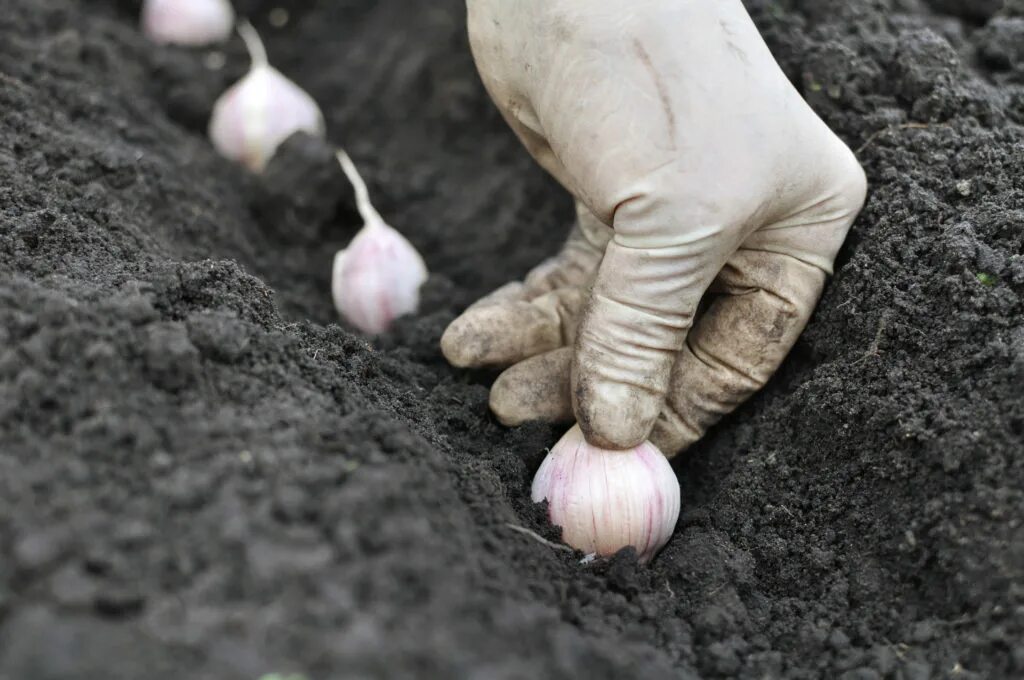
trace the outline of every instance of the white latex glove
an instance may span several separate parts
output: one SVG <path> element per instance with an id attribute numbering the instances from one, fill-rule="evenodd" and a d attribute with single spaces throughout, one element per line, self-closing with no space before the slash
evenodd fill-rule
<path id="1" fill-rule="evenodd" d="M 853 154 L 810 109 L 780 70 L 739 0 L 468 0 L 470 40 L 486 88 L 528 150 L 577 200 L 578 224 L 561 255 L 534 270 L 524 283 L 510 284 L 472 307 L 448 328 L 441 344 L 447 359 L 457 366 L 511 366 L 492 388 L 491 407 L 506 425 L 534 419 L 578 420 L 589 443 L 605 448 L 627 449 L 649 437 L 669 456 L 696 441 L 708 427 L 763 386 L 787 354 L 810 318 L 838 251 L 865 198 L 866 180 Z M 708 307 L 698 316 L 698 303 L 710 291 Z"/>

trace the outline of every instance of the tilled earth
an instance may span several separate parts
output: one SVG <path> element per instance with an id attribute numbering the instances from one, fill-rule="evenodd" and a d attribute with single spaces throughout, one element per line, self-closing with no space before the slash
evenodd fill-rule
<path id="1" fill-rule="evenodd" d="M 505 430 L 486 411 L 488 373 L 452 371 L 437 351 L 444 325 L 476 297 L 521 274 L 557 248 L 571 220 L 571 204 L 518 146 L 483 93 L 468 53 L 460 0 L 355 0 L 235 3 L 264 32 L 273 62 L 322 102 L 333 141 L 346 146 L 364 169 L 381 211 L 422 250 L 432 270 L 423 312 L 372 343 L 337 322 L 328 294 L 330 260 L 359 227 L 348 188 L 325 143 L 293 137 L 260 179 L 216 157 L 203 131 L 214 100 L 248 66 L 240 40 L 217 51 L 155 48 L 136 29 L 137 2 L 125 0 L 3 0 L 0 10 L 0 679 L 255 680 L 272 673 L 300 673 L 311 680 L 359 678 L 1015 678 L 1024 676 L 1024 7 L 1020 0 L 750 0 L 747 4 L 785 70 L 816 109 L 857 151 L 871 179 L 872 191 L 814 320 L 780 373 L 764 391 L 676 462 L 684 509 L 675 537 L 650 567 L 638 567 L 629 553 L 587 564 L 511 528 L 524 527 L 557 539 L 527 495 L 532 473 L 561 430 L 541 425 Z M 285 26 L 270 26 L 269 12 L 280 4 L 290 12 Z"/>

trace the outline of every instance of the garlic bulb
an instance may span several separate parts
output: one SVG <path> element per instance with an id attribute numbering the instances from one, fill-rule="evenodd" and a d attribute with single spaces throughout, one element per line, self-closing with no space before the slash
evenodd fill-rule
<path id="1" fill-rule="evenodd" d="M 261 172 L 280 144 L 294 133 L 303 131 L 315 136 L 323 136 L 326 130 L 323 116 L 315 101 L 304 91 L 268 63 L 266 51 L 255 29 L 246 22 L 242 22 L 238 29 L 248 49 L 252 65 L 248 74 L 226 91 L 215 104 L 209 127 L 209 135 L 214 145 L 223 156 L 240 162 L 254 172 Z"/>
<path id="2" fill-rule="evenodd" d="M 419 290 L 428 277 L 427 268 L 422 258 L 409 241 L 385 222 L 370 202 L 366 186 L 348 155 L 343 151 L 338 151 L 338 160 L 355 190 L 357 207 L 365 224 L 346 249 L 338 252 L 333 260 L 332 293 L 336 309 L 347 320 L 365 333 L 378 334 L 388 329 L 394 319 L 417 311 L 419 304 Z"/>
<path id="3" fill-rule="evenodd" d="M 141 23 L 144 34 L 154 42 L 175 44 L 189 46 L 201 46 L 226 41 L 230 36 L 234 27 L 235 13 L 229 0 L 144 0 L 141 15 Z"/>
<path id="4" fill-rule="evenodd" d="M 672 468 L 662 453 L 648 441 L 628 451 L 602 450 L 587 443 L 579 426 L 575 424 L 553 448 L 538 470 L 532 485 L 533 502 L 547 501 L 551 523 L 562 528 L 562 541 L 588 554 L 611 555 L 628 545 L 635 548 L 641 562 L 647 562 L 667 543 L 674 529 L 680 510 L 680 489 Z"/>

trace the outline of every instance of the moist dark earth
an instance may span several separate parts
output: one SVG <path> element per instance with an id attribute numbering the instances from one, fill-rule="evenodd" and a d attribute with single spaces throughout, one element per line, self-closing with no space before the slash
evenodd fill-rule
<path id="1" fill-rule="evenodd" d="M 648 568 L 628 552 L 587 564 L 510 527 L 558 539 L 528 495 L 532 474 L 563 428 L 540 425 L 505 430 L 487 412 L 488 373 L 451 370 L 437 348 L 445 325 L 475 298 L 524 272 L 557 249 L 572 219 L 571 203 L 520 148 L 481 89 L 469 54 L 460 0 L 356 0 L 235 3 L 263 31 L 273 62 L 322 103 L 332 142 L 346 146 L 364 170 L 379 208 L 422 251 L 432 271 L 421 314 L 372 341 L 339 323 L 328 296 L 331 257 L 359 228 L 351 193 L 325 142 L 291 138 L 261 178 L 217 157 L 203 133 L 214 99 L 248 67 L 241 41 L 202 51 L 155 47 L 137 31 L 137 1 L 3 0 L 0 13 L 0 679 L 128 679 L 256 680 L 275 672 L 309 678 L 900 678 L 1018 678 L 1024 676 L 1024 7 L 1020 0 L 749 0 L 747 5 L 787 74 L 825 120 L 857 151 L 872 187 L 815 317 L 786 364 L 767 388 L 674 462 L 683 490 L 683 510 L 674 539 Z M 279 5 L 290 12 L 283 27 L 268 19 Z"/>

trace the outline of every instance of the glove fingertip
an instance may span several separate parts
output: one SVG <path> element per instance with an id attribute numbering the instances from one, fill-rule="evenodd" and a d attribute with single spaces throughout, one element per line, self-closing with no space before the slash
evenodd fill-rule
<path id="1" fill-rule="evenodd" d="M 628 385 L 603 381 L 575 380 L 573 398 L 575 415 L 587 441 L 593 446 L 611 450 L 625 450 L 640 445 L 648 438 L 659 414 L 663 399 L 656 394 Z"/>
<path id="2" fill-rule="evenodd" d="M 486 352 L 480 340 L 481 336 L 474 323 L 465 315 L 454 320 L 447 328 L 441 338 L 440 345 L 442 353 L 447 361 L 452 365 L 459 368 L 470 368 L 479 366 Z"/>
<path id="3" fill-rule="evenodd" d="M 529 415 L 523 407 L 522 399 L 507 377 L 504 374 L 497 379 L 492 387 L 489 397 L 489 408 L 501 424 L 507 427 L 515 427 L 521 425 L 530 420 Z"/>
<path id="4" fill-rule="evenodd" d="M 569 385 L 572 356 L 571 348 L 562 348 L 531 358 L 519 363 L 502 373 L 492 386 L 489 404 L 492 412 L 504 426 L 517 426 L 528 422 L 539 421 L 553 423 L 572 422 L 573 416 Z"/>

